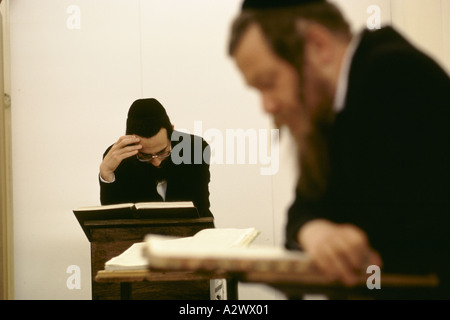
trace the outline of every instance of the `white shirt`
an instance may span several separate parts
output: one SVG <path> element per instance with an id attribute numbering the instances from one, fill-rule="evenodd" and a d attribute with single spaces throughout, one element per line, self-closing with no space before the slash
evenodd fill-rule
<path id="1" fill-rule="evenodd" d="M 166 199 L 167 181 L 165 180 L 158 182 L 157 187 L 157 191 L 158 193 L 162 198 L 164 202 Z"/>
<path id="2" fill-rule="evenodd" d="M 358 47 L 361 40 L 361 34 L 353 36 L 353 37 L 346 50 L 342 63 L 338 79 L 336 91 L 333 106 L 333 110 L 337 113 L 341 112 L 345 105 L 345 100 L 348 89 L 348 81 L 351 64 L 352 63 L 355 52 Z"/>

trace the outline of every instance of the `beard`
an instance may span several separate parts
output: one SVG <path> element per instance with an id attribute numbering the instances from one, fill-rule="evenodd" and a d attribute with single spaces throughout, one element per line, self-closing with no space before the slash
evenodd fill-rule
<path id="1" fill-rule="evenodd" d="M 316 101 L 312 102 L 308 97 L 308 92 L 300 91 L 299 98 L 304 110 L 304 115 L 300 130 L 290 130 L 298 146 L 297 153 L 297 160 L 299 172 L 299 178 L 297 184 L 297 192 L 304 201 L 316 201 L 322 197 L 327 189 L 330 173 L 330 152 L 329 147 L 331 136 L 331 131 L 335 116 L 332 108 L 333 98 L 329 91 L 325 82 L 318 82 L 311 88 L 315 93 Z M 301 80 L 306 80 L 303 76 Z M 305 111 L 310 109 L 310 113 Z"/>

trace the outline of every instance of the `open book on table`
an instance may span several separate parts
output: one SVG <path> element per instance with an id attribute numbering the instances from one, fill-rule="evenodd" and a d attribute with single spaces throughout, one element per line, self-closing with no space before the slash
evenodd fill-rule
<path id="1" fill-rule="evenodd" d="M 254 246 L 255 245 L 239 246 L 222 246 L 218 245 L 213 241 L 207 241 L 196 242 L 188 238 L 174 239 L 169 237 L 157 235 L 148 235 L 145 239 L 145 243 L 144 248 L 149 267 L 156 270 L 175 271 L 201 271 L 221 273 L 259 272 L 296 273 L 303 272 L 309 268 L 310 264 L 305 254 L 298 252 L 290 251 L 284 248 L 264 245 Z"/>
<path id="2" fill-rule="evenodd" d="M 165 241 L 169 241 L 166 244 L 171 247 L 170 251 L 184 252 L 193 257 L 212 251 L 219 251 L 241 247 L 248 247 L 260 233 L 254 228 L 246 228 L 242 229 L 230 228 L 212 228 L 201 230 L 193 236 L 180 238 L 168 236 L 155 236 L 160 237 Z M 147 254 L 148 240 L 134 244 L 121 254 L 111 259 L 105 263 L 105 270 L 111 271 L 120 270 L 144 270 L 149 268 L 149 258 Z"/>
<path id="3" fill-rule="evenodd" d="M 199 214 L 197 209 L 194 205 L 192 201 L 184 201 L 182 202 L 153 202 L 131 203 L 127 203 L 108 205 L 83 207 L 75 209 L 73 211 L 79 221 L 100 219 L 101 220 L 106 218 L 111 219 L 147 218 L 199 218 Z"/>

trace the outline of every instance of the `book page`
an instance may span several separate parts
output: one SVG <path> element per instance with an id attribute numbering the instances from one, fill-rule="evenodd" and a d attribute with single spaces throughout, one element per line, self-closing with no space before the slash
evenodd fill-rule
<path id="1" fill-rule="evenodd" d="M 239 247 L 246 247 L 256 238 L 259 233 L 255 228 L 242 229 L 220 229 L 212 228 L 210 229 L 203 229 L 193 236 L 184 238 L 156 235 L 147 235 L 146 239 L 155 239 L 155 247 L 161 246 L 160 251 L 168 253 L 174 253 L 184 252 L 189 256 L 198 252 L 222 251 L 228 248 Z M 147 249 L 148 244 L 146 240 L 145 242 L 136 243 L 119 255 L 111 259 L 105 263 L 105 270 L 113 271 L 114 270 L 140 270 L 148 268 L 148 257 L 145 256 L 144 249 Z"/>
<path id="2" fill-rule="evenodd" d="M 113 271 L 116 270 L 144 270 L 148 268 L 148 258 L 145 257 L 143 249 L 146 247 L 144 242 L 134 244 L 118 256 L 114 257 L 105 263 L 105 270 Z"/>
<path id="3" fill-rule="evenodd" d="M 225 248 L 238 247 L 242 247 L 250 245 L 260 232 L 254 228 L 239 229 L 233 228 L 213 228 L 209 229 L 205 229 L 200 231 L 194 236 L 189 241 L 193 244 L 199 245 L 201 246 L 205 244 L 215 246 L 216 248 L 220 247 Z"/>
<path id="4" fill-rule="evenodd" d="M 153 209 L 176 208 L 194 208 L 193 201 L 184 201 L 182 202 L 144 202 L 133 204 L 135 203 L 126 203 L 106 205 L 96 206 L 91 206 L 81 207 L 74 210 L 75 211 L 84 211 L 107 210 L 129 208 L 135 207 L 137 209 Z"/>
<path id="5" fill-rule="evenodd" d="M 192 237 L 178 238 L 156 235 L 150 235 L 146 236 L 145 241 L 147 244 L 147 249 L 151 252 L 157 254 L 181 255 L 184 256 L 208 254 L 216 252 L 220 252 L 224 250 L 233 248 L 246 247 L 259 235 L 259 231 L 253 228 L 242 229 L 224 228 L 213 228 L 202 230 Z"/>
<path id="6" fill-rule="evenodd" d="M 189 201 L 184 201 L 186 202 L 148 202 L 136 203 L 135 205 L 136 209 L 153 209 L 178 208 L 192 208 L 194 207 L 193 202 Z"/>
<path id="7" fill-rule="evenodd" d="M 78 212 L 85 211 L 106 210 L 119 209 L 130 208 L 134 206 L 134 204 L 132 203 L 123 203 L 119 204 L 106 205 L 98 206 L 90 206 L 78 208 L 73 211 L 80 211 Z"/>

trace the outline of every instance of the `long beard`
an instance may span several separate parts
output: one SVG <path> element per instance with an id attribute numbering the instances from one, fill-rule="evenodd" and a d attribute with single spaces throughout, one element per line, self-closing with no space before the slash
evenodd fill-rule
<path id="1" fill-rule="evenodd" d="M 321 101 L 314 108 L 315 112 L 308 116 L 309 124 L 306 129 L 295 137 L 298 147 L 298 164 L 300 174 L 297 186 L 297 191 L 304 201 L 317 201 L 326 191 L 328 184 L 330 172 L 329 144 L 331 137 L 331 130 L 334 119 L 334 114 L 332 110 L 332 98 L 323 90 L 321 90 Z"/>

